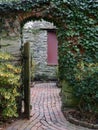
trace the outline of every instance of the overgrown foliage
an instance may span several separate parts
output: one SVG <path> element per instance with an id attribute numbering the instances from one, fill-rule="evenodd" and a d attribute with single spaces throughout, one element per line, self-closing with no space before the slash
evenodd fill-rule
<path id="1" fill-rule="evenodd" d="M 33 7 L 37 9 L 42 7 L 45 4 L 49 4 L 49 6 L 45 11 L 43 14 L 43 18 L 46 20 L 54 22 L 56 25 L 58 29 L 57 34 L 58 34 L 59 46 L 59 76 L 60 80 L 67 80 L 73 88 L 74 92 L 73 92 L 75 96 L 80 99 L 80 102 L 79 107 L 81 112 L 84 113 L 88 111 L 90 113 L 97 113 L 98 90 L 98 0 L 46 0 L 39 0 L 35 1 L 31 0 L 21 0 L 23 1 L 13 2 L 6 4 L 6 2 L 3 2 L 0 7 L 0 13 L 9 11 L 10 12 L 14 10 L 14 12 L 19 10 L 20 11 L 31 11 Z M 35 18 L 36 19 L 39 17 Z M 94 104 L 93 106 L 91 105 Z"/>
<path id="2" fill-rule="evenodd" d="M 15 13 L 16 12 L 17 13 L 19 11 L 25 11 L 26 12 L 32 10 L 32 8 L 36 8 L 43 5 L 44 7 L 44 4 L 48 4 L 49 0 L 1 0 L 0 3 L 0 15 L 1 13 L 5 13 L 5 14 L 9 12 L 10 13 Z"/>
<path id="3" fill-rule="evenodd" d="M 0 61 L 3 61 L 2 63 L 0 62 L 0 120 L 1 118 L 4 119 L 11 117 L 15 117 L 18 116 L 17 113 L 17 100 L 16 100 L 19 95 L 19 94 L 18 90 L 20 86 L 19 81 L 20 75 L 19 77 L 20 72 L 20 68 L 13 65 L 9 62 L 8 61 L 13 59 L 14 58 L 10 55 L 9 54 L 0 52 Z"/>
<path id="4" fill-rule="evenodd" d="M 98 3 L 95 1 L 85 1 L 85 2 L 81 0 L 77 1 L 69 1 L 65 0 L 67 1 L 63 1 L 58 10 L 61 10 L 61 14 L 65 16 L 67 18 L 62 20 L 62 23 L 65 23 L 62 29 L 62 26 L 58 31 L 58 38 L 60 42 L 59 47 L 59 72 L 60 80 L 66 80 L 73 86 L 74 90 L 73 92 L 76 97 L 80 99 L 79 106 L 80 111 L 85 114 L 89 113 L 94 114 L 98 113 L 98 103 L 97 105 L 98 97 L 98 16 Z"/>

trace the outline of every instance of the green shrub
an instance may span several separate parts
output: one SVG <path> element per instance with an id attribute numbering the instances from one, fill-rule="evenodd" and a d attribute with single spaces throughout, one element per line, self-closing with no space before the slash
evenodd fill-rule
<path id="1" fill-rule="evenodd" d="M 86 64 L 88 63 L 82 61 L 78 63 L 75 69 L 76 73 L 75 75 L 76 83 L 74 89 L 76 90 L 74 90 L 77 97 L 80 98 L 79 106 L 79 110 L 80 109 L 82 113 L 88 111 L 86 112 L 93 113 L 98 113 L 98 102 L 97 104 L 98 100 L 98 63 L 92 63 Z"/>
<path id="2" fill-rule="evenodd" d="M 16 99 L 19 95 L 19 94 L 18 90 L 20 86 L 19 82 L 20 76 L 19 77 L 20 72 L 20 68 L 15 66 L 8 62 L 8 60 L 10 60 L 14 58 L 10 55 L 6 53 L 1 53 L 0 51 L 0 59 L 1 61 L 4 60 L 2 61 L 4 62 L 0 62 L 0 112 L 1 110 L 0 116 L 5 119 L 5 118 L 12 117 L 16 117 L 18 116 L 17 111 L 17 106 Z"/>

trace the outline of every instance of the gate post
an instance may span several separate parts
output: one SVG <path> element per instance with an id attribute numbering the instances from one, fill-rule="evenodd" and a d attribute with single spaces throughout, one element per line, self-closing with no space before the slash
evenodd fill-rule
<path id="1" fill-rule="evenodd" d="M 30 117 L 30 45 L 27 41 L 24 45 L 24 60 L 25 58 L 24 63 L 24 111 L 25 117 L 29 119 Z"/>

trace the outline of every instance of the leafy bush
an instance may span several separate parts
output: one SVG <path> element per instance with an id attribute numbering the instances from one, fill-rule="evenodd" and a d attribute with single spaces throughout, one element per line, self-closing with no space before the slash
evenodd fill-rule
<path id="1" fill-rule="evenodd" d="M 6 53 L 0 53 L 0 61 L 1 59 L 0 66 L 0 112 L 1 110 L 0 116 L 5 119 L 6 118 L 11 117 L 15 117 L 19 116 L 17 114 L 17 106 L 16 99 L 19 95 L 19 94 L 18 90 L 20 85 L 19 82 L 20 75 L 19 77 L 20 69 L 21 68 L 14 66 L 16 65 L 13 65 L 9 62 L 8 61 L 14 58 L 10 55 Z"/>
<path id="2" fill-rule="evenodd" d="M 75 93 L 78 98 L 80 98 L 79 106 L 79 110 L 80 109 L 82 113 L 87 112 L 92 113 L 96 113 L 94 114 L 98 113 L 98 102 L 97 104 L 98 100 L 98 63 L 90 63 L 88 64 L 82 61 L 78 63 L 76 68 L 75 69 L 76 72 L 75 77 L 76 81 L 75 88 Z"/>

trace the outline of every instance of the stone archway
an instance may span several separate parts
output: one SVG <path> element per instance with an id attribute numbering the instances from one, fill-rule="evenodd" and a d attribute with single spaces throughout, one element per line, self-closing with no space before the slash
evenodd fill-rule
<path id="1" fill-rule="evenodd" d="M 37 6 L 36 2 L 33 3 L 29 9 L 28 7 L 29 11 L 25 11 L 20 9 L 16 9 L 12 11 L 11 10 L 9 6 L 8 4 L 8 6 L 6 10 L 7 11 L 3 11 L 1 8 L 0 17 L 1 17 L 0 20 L 1 29 L 0 30 L 0 39 L 4 39 L 0 41 L 1 46 L 4 42 L 4 40 L 6 44 L 6 38 L 7 36 L 7 40 L 12 38 L 13 36 L 13 38 L 17 37 L 16 40 L 16 42 L 14 38 L 15 43 L 18 46 L 17 51 L 19 52 L 23 45 L 22 34 L 22 28 L 26 22 L 33 20 L 33 21 L 37 20 L 44 19 L 45 21 L 52 22 L 56 25 L 58 24 L 58 19 L 57 21 L 58 17 L 56 20 L 56 17 L 52 16 L 52 13 L 51 12 L 54 7 L 53 6 L 51 3 L 52 2 L 46 1 L 41 1 L 39 0 L 38 4 Z M 26 2 L 23 1 L 19 3 L 21 6 L 23 3 L 25 7 L 26 5 Z M 18 7 L 19 5 L 17 5 L 17 2 L 16 3 L 16 4 Z M 7 15 L 9 12 L 9 16 Z M 30 4 L 28 1 L 27 3 Z M 0 4 L 3 5 L 3 4 L 4 3 Z M 14 44 L 13 41 L 12 44 Z M 13 5 L 15 4 L 14 2 Z"/>
<path id="2" fill-rule="evenodd" d="M 86 83 L 86 87 L 88 84 L 88 82 L 84 82 L 81 85 L 81 81 L 86 78 L 85 77 L 81 78 L 81 75 L 78 75 L 78 77 L 76 77 L 77 71 L 76 73 L 77 69 L 79 71 L 78 63 L 82 61 L 85 63 L 85 61 L 87 62 L 89 67 L 89 63 L 97 63 L 98 58 L 97 57 L 97 47 L 98 39 L 96 34 L 98 34 L 98 11 L 97 0 L 93 1 L 70 1 L 62 0 L 64 1 L 58 0 L 36 0 L 30 0 L 24 1 L 26 0 L 20 0 L 22 1 L 13 2 L 10 4 L 0 4 L 0 23 L 1 27 L 2 27 L 0 31 L 1 35 L 1 40 L 3 35 L 2 30 L 6 30 L 6 35 L 9 36 L 13 36 L 18 34 L 19 37 L 21 37 L 21 51 L 23 46 L 22 35 L 22 31 L 21 31 L 24 24 L 32 19 L 34 20 L 38 20 L 42 18 L 47 21 L 53 21 L 56 26 L 59 27 L 59 34 L 58 39 L 60 40 L 59 45 L 60 45 L 59 54 L 59 74 L 60 80 L 65 80 L 67 79 L 70 84 L 74 87 L 75 87 L 74 91 L 75 95 L 80 98 L 81 94 L 85 94 L 80 92 L 84 92 L 84 83 Z M 73 97 L 66 97 L 66 94 L 63 93 L 68 89 L 64 87 L 64 89 L 62 89 L 62 95 L 65 102 L 66 105 L 66 103 L 65 98 L 73 101 Z M 91 107 L 92 109 L 92 102 L 90 107 L 89 108 L 88 102 L 86 99 L 88 107 L 86 110 L 90 108 Z M 88 91 L 86 97 L 90 100 L 88 96 L 93 94 L 88 94 Z M 82 53 L 85 53 L 83 57 Z M 80 86 L 83 86 L 83 87 L 80 88 Z M 89 112 L 92 111 L 91 109 Z M 91 83 L 90 86 L 92 86 Z M 8 15 L 9 12 L 9 17 Z M 66 54 L 67 51 L 67 56 Z M 88 76 L 87 79 L 89 78 Z M 65 86 L 65 81 L 64 84 Z M 85 47 L 85 51 L 84 50 Z"/>
<path id="3" fill-rule="evenodd" d="M 38 6 L 36 6 L 35 2 L 32 11 L 30 7 L 29 10 L 31 11 L 21 11 L 21 9 L 16 11 L 15 9 L 12 13 L 12 11 L 9 11 L 9 17 L 7 14 L 8 12 L 6 11 L 7 12 L 2 12 L 1 10 L 1 12 L 5 14 L 3 16 L 1 13 L 0 17 L 1 15 L 0 23 L 2 27 L 0 32 L 1 34 L 1 46 L 4 42 L 4 39 L 6 42 L 6 40 L 17 37 L 16 41 L 17 40 L 18 41 L 17 44 L 18 45 L 17 52 L 22 52 L 24 44 L 23 40 L 22 29 L 24 25 L 27 21 L 34 20 L 38 20 L 43 19 L 47 21 L 52 22 L 54 18 L 53 18 L 51 13 L 50 12 L 50 11 L 52 7 L 51 5 L 50 7 L 50 2 L 44 2 L 43 5 L 40 1 Z M 15 43 L 16 46 L 15 38 L 12 44 Z M 22 73 L 22 80 L 24 75 Z M 26 115 L 28 119 L 28 117 L 31 115 Z M 29 107 L 31 106 L 28 106 L 28 110 L 29 112 Z M 30 96 L 29 94 L 28 97 Z M 4 37 L 3 35 L 4 33 Z M 16 48 L 15 46 L 14 48 Z M 14 50 L 13 52 L 15 52 Z M 24 58 L 23 56 L 22 58 Z M 28 99 L 30 99 L 29 97 Z M 28 105 L 30 105 L 29 103 Z M 26 113 L 28 113 L 27 111 Z M 56 19 L 55 20 L 56 22 Z"/>
<path id="4" fill-rule="evenodd" d="M 13 9 L 11 10 L 9 6 L 7 7 L 6 12 L 4 12 L 1 10 L 0 14 L 1 18 L 0 22 L 3 29 L 3 26 L 6 33 L 7 31 L 6 35 L 10 37 L 17 35 L 20 40 L 21 37 L 21 51 L 22 49 L 24 44 L 22 38 L 22 28 L 24 24 L 28 21 L 33 20 L 39 20 L 43 18 L 43 19 L 47 21 L 52 22 L 58 27 L 61 27 L 61 30 L 59 31 L 65 31 L 67 29 L 66 25 L 65 20 L 63 21 L 62 19 L 66 19 L 65 14 L 64 12 L 64 14 L 60 14 L 61 12 L 61 10 L 57 10 L 57 11 L 55 14 L 54 11 L 56 11 L 57 7 L 55 9 L 55 5 L 53 5 L 53 3 L 49 1 L 39 0 L 40 1 L 36 3 L 35 0 L 32 6 L 32 2 L 32 1 L 33 0 L 29 1 L 27 1 L 27 3 L 23 1 L 21 1 L 21 2 L 17 4 L 17 1 L 16 4 L 17 8 L 14 8 L 15 4 L 13 4 Z M 66 35 L 63 35 L 63 43 L 65 39 L 67 41 L 69 39 L 64 36 Z M 20 7 L 22 7 L 20 6 L 27 7 L 25 10 L 25 8 L 21 9 Z M 60 61 L 60 63 L 64 64 L 64 61 Z M 1 40 L 2 38 L 2 29 L 1 31 Z M 68 5 L 64 5 L 64 8 L 68 7 L 66 6 Z M 61 43 L 58 43 L 62 45 L 62 40 Z M 25 5 L 28 4 L 29 4 L 29 6 Z M 9 17 L 8 15 L 9 12 Z M 29 2 L 30 2 L 31 2 L 30 4 Z M 61 36 L 60 38 L 62 38 Z M 61 65 L 60 67 L 62 67 Z M 63 58 L 63 55 L 62 56 Z"/>
<path id="5" fill-rule="evenodd" d="M 0 20 L 0 24 L 3 28 L 0 30 L 5 29 L 7 30 L 5 31 L 9 34 L 8 35 L 12 36 L 12 31 L 14 36 L 16 34 L 18 35 L 20 32 L 20 27 L 24 25 L 27 21 L 34 20 L 38 20 L 43 19 L 50 22 L 56 21 L 54 22 L 57 23 L 56 18 L 55 16 L 55 18 L 53 17 L 51 12 L 54 7 L 52 6 L 51 2 L 45 1 L 47 2 L 43 1 L 39 1 L 39 2 L 36 3 L 36 2 L 29 3 L 28 1 L 28 4 L 31 4 L 31 7 L 28 7 L 28 10 L 30 11 L 25 11 L 17 8 L 16 10 L 15 8 L 15 11 L 13 6 L 13 10 L 12 12 L 10 8 L 8 4 L 8 6 L 6 10 L 6 11 L 1 9 L 0 11 L 0 15 L 1 19 Z M 21 6 L 22 4 L 26 4 L 27 3 L 23 1 L 21 2 L 17 5 L 18 2 L 16 2 L 16 6 Z M 3 3 L 0 5 L 3 6 Z M 9 17 L 8 15 L 9 12 Z M 23 5 L 25 6 L 27 5 Z M 14 4 L 13 5 L 14 7 Z"/>
<path id="6" fill-rule="evenodd" d="M 55 24 L 57 23 L 56 16 L 55 18 L 53 17 L 51 12 L 54 7 L 53 6 L 50 1 L 41 1 L 39 0 L 39 2 L 33 2 L 33 4 L 32 4 L 28 2 L 27 3 L 23 1 L 22 1 L 19 3 L 16 2 L 16 5 L 19 6 L 19 4 L 22 5 L 26 6 L 26 4 L 31 4 L 31 6 L 27 9 L 30 11 L 26 11 L 19 9 L 18 8 L 12 11 L 11 10 L 9 6 L 9 4 L 6 11 L 6 12 L 1 9 L 0 15 L 1 19 L 0 20 L 0 24 L 2 27 L 0 31 L 0 36 L 1 40 L 0 44 L 3 45 L 1 44 L 6 44 L 6 42 L 8 42 L 12 39 L 13 39 L 11 43 L 12 48 L 14 48 L 17 50 L 12 51 L 12 55 L 14 51 L 15 52 L 20 53 L 20 49 L 21 51 L 23 46 L 24 42 L 23 44 L 22 28 L 26 22 L 33 20 L 33 21 L 43 19 L 46 21 L 53 22 Z M 5 49 L 9 52 L 9 48 Z M 9 16 L 6 14 L 9 13 Z M 15 4 L 14 2 L 13 5 Z M 3 3 L 2 4 L 3 6 Z"/>
<path id="7" fill-rule="evenodd" d="M 55 19 L 57 18 L 51 15 L 53 15 L 51 11 L 55 8 L 50 1 L 41 1 L 39 0 L 38 5 L 37 5 L 35 1 L 33 6 L 32 4 L 31 7 L 28 8 L 29 11 L 25 11 L 20 9 L 14 10 L 13 8 L 13 12 L 11 11 L 10 10 L 8 6 L 9 17 L 7 14 L 7 10 L 5 13 L 4 11 L 4 15 L 2 15 L 3 11 L 1 11 L 0 16 L 3 18 L 0 21 L 1 26 L 2 24 L 1 35 L 1 39 L 4 39 L 4 40 L 2 40 L 1 40 L 1 44 L 5 43 L 3 42 L 5 41 L 6 44 L 6 36 L 7 38 L 7 40 L 12 38 L 13 36 L 13 38 L 17 37 L 15 41 L 15 38 L 12 43 L 12 46 L 14 47 L 12 48 L 17 48 L 17 52 L 20 53 L 20 49 L 21 51 L 24 44 L 23 42 L 23 38 L 22 29 L 25 23 L 29 21 L 34 20 L 32 21 L 43 19 L 46 21 L 52 22 L 56 25 L 58 24 L 58 20 L 57 19 L 59 18 Z M 19 3 L 21 6 L 23 3 L 25 7 L 26 5 L 26 2 L 25 4 L 23 0 L 22 2 Z M 5 38 L 3 38 L 3 35 L 2 30 L 4 31 L 5 37 Z M 17 45 L 17 47 L 16 46 L 13 46 L 14 45 Z M 28 1 L 27 3 L 30 4 Z M 19 6 L 18 4 L 17 6 Z"/>

